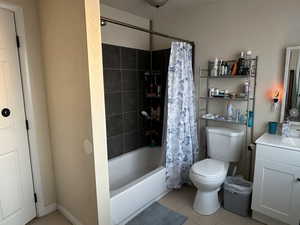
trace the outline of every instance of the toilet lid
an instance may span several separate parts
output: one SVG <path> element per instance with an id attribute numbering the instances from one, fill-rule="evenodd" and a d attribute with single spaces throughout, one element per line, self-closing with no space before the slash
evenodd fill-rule
<path id="1" fill-rule="evenodd" d="M 227 163 L 218 160 L 210 159 L 205 159 L 194 164 L 191 169 L 193 173 L 206 177 L 216 177 L 224 175 L 227 171 Z"/>

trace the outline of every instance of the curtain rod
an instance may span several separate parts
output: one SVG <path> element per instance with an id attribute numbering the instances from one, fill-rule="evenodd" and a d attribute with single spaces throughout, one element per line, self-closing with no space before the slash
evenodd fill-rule
<path id="1" fill-rule="evenodd" d="M 172 36 L 157 32 L 140 27 L 126 23 L 116 20 L 101 16 L 101 20 L 118 25 L 137 30 L 154 35 L 175 40 L 181 41 L 189 43 L 193 46 L 196 44 L 192 41 L 187 40 Z"/>

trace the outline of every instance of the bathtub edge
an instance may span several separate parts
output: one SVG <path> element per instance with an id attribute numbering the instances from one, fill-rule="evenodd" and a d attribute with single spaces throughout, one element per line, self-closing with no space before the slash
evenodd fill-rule
<path id="1" fill-rule="evenodd" d="M 166 191 L 159 196 L 155 198 L 146 204 L 141 208 L 132 214 L 130 215 L 120 223 L 116 225 L 126 225 L 126 224 L 140 213 L 143 211 L 155 202 L 156 202 L 161 199 L 169 193 L 172 190 L 168 189 Z"/>

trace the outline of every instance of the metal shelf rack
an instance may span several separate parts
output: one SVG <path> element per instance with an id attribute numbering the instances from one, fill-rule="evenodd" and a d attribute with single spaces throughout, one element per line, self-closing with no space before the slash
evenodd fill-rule
<path id="1" fill-rule="evenodd" d="M 209 100 L 216 100 L 231 101 L 242 101 L 255 100 L 252 97 L 248 98 L 247 97 L 245 98 L 235 97 L 237 98 L 222 97 L 199 97 L 200 99 Z"/>
<path id="2" fill-rule="evenodd" d="M 246 112 L 248 117 L 250 110 L 252 111 L 255 117 L 255 101 L 256 91 L 257 77 L 258 57 L 249 60 L 254 60 L 252 74 L 246 75 L 238 75 L 216 76 L 202 75 L 202 73 L 208 73 L 209 71 L 208 69 L 204 69 L 200 70 L 200 79 L 206 79 L 206 85 L 207 91 L 210 87 L 210 80 L 238 79 L 243 79 L 247 80 L 252 88 L 252 96 L 250 96 L 250 88 L 245 98 L 240 98 L 218 97 L 208 97 L 208 93 L 204 96 L 199 97 L 199 100 L 205 100 L 205 109 L 204 107 L 205 114 L 209 114 L 209 102 L 218 101 L 238 101 L 246 103 Z M 223 123 L 230 124 L 238 125 L 242 126 L 245 130 L 245 147 L 254 142 L 254 124 L 250 129 L 247 125 L 248 118 L 247 117 L 245 122 L 236 121 L 221 119 L 216 119 L 204 118 L 199 113 L 199 119 L 205 122 L 205 128 L 210 121 Z M 233 62 L 237 60 L 230 60 L 226 62 Z M 250 138 L 249 135 L 249 129 L 250 131 Z"/>
<path id="3" fill-rule="evenodd" d="M 225 75 L 227 76 L 200 76 L 200 78 L 204 78 L 215 79 L 233 79 L 244 78 L 242 79 L 249 78 L 247 79 L 251 78 L 254 78 L 253 74 L 252 76 L 244 75 L 233 75 L 235 76 L 229 75 Z M 203 69 L 205 70 L 201 70 L 204 71 L 208 71 L 207 69 Z"/>
<path id="4" fill-rule="evenodd" d="M 233 120 L 219 119 L 203 118 L 203 117 L 199 119 L 209 121 L 221 122 L 226 123 L 236 124 L 243 125 L 247 125 L 247 124 L 246 122 L 242 122 Z"/>

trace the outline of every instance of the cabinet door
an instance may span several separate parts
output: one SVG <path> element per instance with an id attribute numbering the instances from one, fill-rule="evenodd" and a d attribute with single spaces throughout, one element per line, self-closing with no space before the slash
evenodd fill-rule
<path id="1" fill-rule="evenodd" d="M 297 180 L 294 186 L 294 193 L 292 201 L 293 215 L 293 224 L 300 225 L 300 179 L 300 169 L 298 169 L 297 174 Z"/>
<path id="2" fill-rule="evenodd" d="M 252 208 L 257 211 L 268 216 L 288 224 L 294 225 L 299 224 L 299 203 L 300 187 L 299 189 L 300 184 L 297 180 L 300 176 L 300 167 L 291 166 L 272 161 L 258 159 L 256 163 L 253 194 Z"/>

